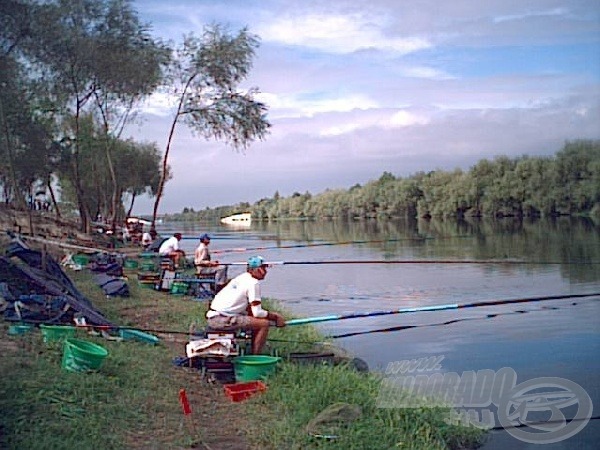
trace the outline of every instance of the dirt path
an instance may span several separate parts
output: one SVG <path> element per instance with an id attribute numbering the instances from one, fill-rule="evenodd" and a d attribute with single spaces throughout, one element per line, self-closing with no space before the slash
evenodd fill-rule
<path id="1" fill-rule="evenodd" d="M 237 403 L 230 401 L 224 394 L 223 386 L 219 382 L 211 381 L 202 377 L 199 370 L 192 368 L 178 368 L 174 366 L 172 372 L 172 382 L 184 387 L 192 409 L 192 420 L 185 425 L 192 427 L 192 434 L 196 436 L 195 441 L 190 448 L 196 448 L 210 450 L 246 450 L 250 448 L 245 438 L 243 431 L 248 425 L 245 418 L 243 402 Z M 120 312 L 125 322 L 130 321 L 137 324 L 141 329 L 159 329 L 164 328 L 157 318 L 157 311 L 153 308 L 125 308 Z M 185 355 L 185 345 L 188 341 L 186 336 L 171 334 L 161 334 L 162 344 L 173 358 Z M 151 444 L 164 439 L 164 430 L 157 429 L 156 436 L 132 436 L 131 448 L 140 449 L 151 448 Z"/>

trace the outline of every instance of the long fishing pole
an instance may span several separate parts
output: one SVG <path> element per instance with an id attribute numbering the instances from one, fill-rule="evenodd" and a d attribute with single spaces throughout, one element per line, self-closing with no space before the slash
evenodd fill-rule
<path id="1" fill-rule="evenodd" d="M 304 248 L 326 246 L 361 244 L 382 243 L 408 241 L 421 241 L 437 239 L 454 238 L 469 238 L 473 236 L 451 236 L 442 238 L 426 237 L 416 236 L 418 237 L 406 238 L 402 238 L 378 240 L 356 240 L 336 242 L 323 242 L 304 244 L 295 244 L 271 246 L 251 247 L 240 247 L 225 249 L 219 249 L 211 250 L 211 254 L 236 253 L 241 253 L 251 251 L 283 249 Z M 199 239 L 195 237 L 182 237 L 182 239 Z"/>
<path id="2" fill-rule="evenodd" d="M 335 315 L 294 319 L 286 321 L 286 325 L 300 325 L 321 322 L 357 318 L 408 313 L 473 308 L 478 307 L 543 301 L 600 296 L 600 292 L 596 293 L 577 294 L 502 300 L 475 302 L 461 305 L 453 304 L 399 309 L 401 310 L 379 311 L 364 313 L 356 313 L 344 315 Z M 150 333 L 165 334 L 192 335 L 197 335 L 198 333 L 194 331 L 165 330 L 159 329 L 143 328 L 132 326 L 122 326 L 106 324 L 94 325 L 96 324 L 88 324 L 84 325 L 76 325 L 76 328 L 81 328 L 96 329 L 102 331 L 117 330 L 133 330 Z M 51 322 L 42 320 L 26 319 L 16 321 L 19 323 L 41 325 L 59 325 L 55 322 Z M 338 338 L 347 336 L 340 335 L 338 336 L 326 336 L 326 338 Z"/>
<path id="3" fill-rule="evenodd" d="M 124 326 L 104 324 L 86 324 L 82 325 L 68 325 L 78 329 L 85 329 L 103 331 L 115 331 L 126 330 L 139 331 L 148 333 L 165 334 L 194 335 L 198 334 L 196 332 L 173 330 L 168 330 L 147 328 L 143 328 L 132 326 Z M 58 326 L 68 326 L 63 323 L 53 322 L 53 321 L 29 319 L 23 319 L 14 321 L 19 324 L 41 325 Z"/>
<path id="4" fill-rule="evenodd" d="M 556 300 L 572 298 L 580 298 L 596 296 L 600 296 L 600 292 L 595 293 L 577 294 L 512 299 L 473 302 L 464 304 L 448 304 L 418 307 L 406 308 L 394 310 L 366 312 L 362 313 L 354 313 L 342 315 L 332 315 L 293 319 L 286 321 L 286 325 L 299 325 L 323 322 L 388 315 L 403 314 L 412 313 L 462 309 L 511 304 L 546 301 L 551 300 Z"/>
<path id="5" fill-rule="evenodd" d="M 533 265 L 591 265 L 600 264 L 600 261 L 537 261 L 533 260 L 529 261 L 512 259 L 500 260 L 502 259 L 489 259 L 473 260 L 461 259 L 451 260 L 429 259 L 425 260 L 417 259 L 406 259 L 404 260 L 336 260 L 314 261 L 268 261 L 264 263 L 269 266 L 284 265 L 326 265 L 349 264 L 480 264 Z M 218 262 L 222 265 L 246 265 L 246 262 Z"/>
<path id="6" fill-rule="evenodd" d="M 411 329 L 427 327 L 434 327 L 452 325 L 461 322 L 479 320 L 488 320 L 503 316 L 522 314 L 532 312 L 555 310 L 562 309 L 557 307 L 547 307 L 543 306 L 539 309 L 523 310 L 518 310 L 506 312 L 490 313 L 480 317 L 471 317 L 455 318 L 441 322 L 410 325 L 402 325 L 398 326 L 381 328 L 363 331 L 346 332 L 341 334 L 329 335 L 326 336 L 327 339 L 336 339 L 352 337 L 361 335 L 394 332 L 403 331 Z M 578 305 L 579 303 L 573 301 L 572 306 Z"/>

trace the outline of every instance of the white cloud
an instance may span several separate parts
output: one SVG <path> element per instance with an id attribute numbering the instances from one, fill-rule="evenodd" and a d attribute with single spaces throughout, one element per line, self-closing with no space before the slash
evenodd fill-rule
<path id="1" fill-rule="evenodd" d="M 413 67 L 408 67 L 401 70 L 401 73 L 406 77 L 418 78 L 433 79 L 450 79 L 454 78 L 454 77 L 443 71 L 434 68 L 422 66 L 415 66 Z"/>
<path id="2" fill-rule="evenodd" d="M 355 111 L 351 114 L 344 114 L 340 115 L 334 119 L 325 117 L 318 122 L 327 122 L 327 124 L 321 128 L 319 135 L 324 137 L 339 136 L 345 134 L 354 132 L 358 130 L 371 128 L 389 130 L 417 125 L 425 125 L 429 123 L 430 119 L 421 114 L 417 114 L 406 110 L 400 110 L 391 114 L 388 110 L 369 110 L 367 111 Z"/>
<path id="3" fill-rule="evenodd" d="M 425 39 L 417 36 L 401 37 L 386 36 L 382 33 L 380 24 L 377 24 L 361 15 L 333 15 L 312 14 L 298 17 L 286 17 L 258 27 L 258 33 L 264 41 L 273 41 L 288 45 L 297 45 L 333 53 L 350 53 L 358 50 L 369 49 L 382 49 L 401 54 L 405 54 L 428 48 L 432 45 Z"/>
<path id="4" fill-rule="evenodd" d="M 346 96 L 327 98 L 321 98 L 317 95 L 297 94 L 291 94 L 287 95 L 268 93 L 260 93 L 256 98 L 267 104 L 270 109 L 270 117 L 274 118 L 295 117 L 311 117 L 317 114 L 333 112 L 346 112 L 358 109 L 364 110 L 380 106 L 367 96 L 362 94 L 354 94 Z"/>
<path id="5" fill-rule="evenodd" d="M 174 106 L 174 98 L 168 94 L 164 93 L 155 92 L 145 100 L 144 104 L 139 108 L 145 113 L 150 114 L 162 117 L 166 117 L 171 115 L 170 111 Z"/>
<path id="6" fill-rule="evenodd" d="M 429 123 L 429 119 L 423 116 L 411 113 L 407 111 L 402 110 L 397 112 L 391 117 L 389 122 L 392 127 L 405 127 L 415 125 L 424 125 Z"/>
<path id="7" fill-rule="evenodd" d="M 543 11 L 530 11 L 519 14 L 507 15 L 495 17 L 493 20 L 494 23 L 499 23 L 504 22 L 521 20 L 533 17 L 541 17 L 562 16 L 567 14 L 568 10 L 565 8 L 554 8 L 554 9 Z"/>

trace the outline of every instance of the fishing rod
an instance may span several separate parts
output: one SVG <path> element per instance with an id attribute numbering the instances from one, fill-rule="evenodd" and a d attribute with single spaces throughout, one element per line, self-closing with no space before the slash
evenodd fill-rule
<path id="1" fill-rule="evenodd" d="M 416 328 L 446 326 L 465 321 L 484 320 L 489 320 L 501 316 L 513 315 L 526 313 L 562 309 L 557 307 L 550 307 L 542 306 L 540 309 L 520 310 L 498 313 L 490 313 L 480 317 L 474 317 L 456 318 L 441 322 L 423 324 L 413 325 L 405 325 L 375 329 L 364 331 L 358 331 L 326 336 L 327 339 L 338 339 L 352 337 L 361 335 L 403 331 Z M 570 304 L 573 306 L 578 305 L 578 302 L 574 302 Z"/>
<path id="2" fill-rule="evenodd" d="M 249 251 L 266 250 L 282 249 L 305 248 L 325 246 L 333 246 L 342 245 L 382 243 L 408 241 L 421 241 L 437 239 L 444 239 L 442 238 L 427 237 L 417 236 L 419 237 L 407 238 L 403 238 L 379 240 L 358 240 L 335 242 L 324 242 L 305 244 L 294 244 L 273 246 L 255 247 L 245 247 L 225 249 L 218 250 L 214 250 L 211 252 L 215 254 L 228 253 L 241 253 Z M 450 236 L 449 238 L 467 238 L 473 236 Z"/>
<path id="3" fill-rule="evenodd" d="M 101 253 L 116 256 L 124 256 L 124 254 L 118 252 L 91 247 L 65 243 L 60 241 L 38 237 L 21 235 L 16 235 L 17 239 L 38 242 L 45 244 L 52 245 L 62 248 L 77 250 L 90 253 Z M 15 236 L 10 236 L 14 238 Z"/>
<path id="4" fill-rule="evenodd" d="M 461 305 L 455 304 L 399 309 L 401 310 L 379 311 L 364 313 L 358 313 L 343 315 L 335 315 L 294 319 L 286 321 L 286 325 L 292 326 L 329 321 L 397 314 L 459 309 L 498 305 L 545 301 L 554 300 L 600 296 L 600 292 L 596 293 L 576 294 L 501 300 L 477 302 Z M 131 330 L 149 333 L 163 334 L 192 335 L 201 335 L 202 333 L 190 330 L 186 331 L 143 328 L 132 326 L 121 326 L 109 324 L 86 324 L 84 325 L 73 325 L 77 328 L 86 329 L 96 329 L 102 331 L 108 331 Z M 49 325 L 53 326 L 64 325 L 49 321 L 29 319 L 23 319 L 15 322 L 23 324 L 42 325 Z M 417 326 L 401 326 L 380 331 L 396 331 L 411 328 Z M 340 335 L 326 336 L 325 339 L 331 338 L 334 339 L 348 337 L 354 334 Z M 457 319 L 439 324 L 430 325 L 445 325 L 459 321 L 462 319 Z M 501 314 L 489 314 L 488 317 L 496 316 Z"/>
<path id="5" fill-rule="evenodd" d="M 316 265 L 357 264 L 452 264 L 466 264 L 527 265 L 589 265 L 600 264 L 600 261 L 534 261 L 528 261 L 512 259 L 505 260 L 493 259 L 471 260 L 449 260 L 429 259 L 425 260 L 413 259 L 407 259 L 405 260 L 338 260 L 316 261 L 268 261 L 264 263 L 268 266 L 283 265 Z M 246 262 L 219 262 L 220 265 L 246 265 Z"/>
<path id="6" fill-rule="evenodd" d="M 80 324 L 68 325 L 54 321 L 27 319 L 21 319 L 23 320 L 14 321 L 19 324 L 41 325 L 54 326 L 72 326 L 78 329 L 86 329 L 102 331 L 115 331 L 126 330 L 139 331 L 148 333 L 165 334 L 194 335 L 199 334 L 194 331 L 165 330 L 144 328 L 132 326 L 123 326 L 108 324 Z"/>
<path id="7" fill-rule="evenodd" d="M 391 239 L 387 240 L 360 240 L 336 242 L 325 242 L 305 244 L 295 244 L 272 246 L 256 247 L 236 248 L 217 250 L 213 251 L 213 253 L 244 252 L 259 250 L 304 248 L 324 246 L 349 245 L 356 244 L 381 243 L 407 241 L 421 241 L 434 238 L 428 237 L 416 237 L 414 238 Z"/>
<path id="8" fill-rule="evenodd" d="M 286 325 L 300 325 L 349 319 L 412 313 L 462 309 L 501 305 L 556 300 L 572 298 L 580 298 L 596 296 L 600 296 L 600 292 L 595 293 L 577 294 L 525 298 L 474 302 L 463 304 L 448 304 L 417 307 L 399 309 L 395 310 L 354 313 L 342 315 L 332 315 L 293 319 L 286 321 Z"/>

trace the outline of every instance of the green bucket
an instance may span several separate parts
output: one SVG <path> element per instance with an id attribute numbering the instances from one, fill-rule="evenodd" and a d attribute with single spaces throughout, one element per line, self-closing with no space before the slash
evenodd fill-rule
<path id="1" fill-rule="evenodd" d="M 63 347 L 62 368 L 71 372 L 85 372 L 98 370 L 102 364 L 104 360 L 108 355 L 108 351 L 100 345 L 87 341 L 76 339 L 68 339 L 64 341 Z"/>
<path id="2" fill-rule="evenodd" d="M 135 340 L 151 344 L 156 344 L 159 342 L 159 338 L 151 334 L 142 332 L 140 330 L 124 328 L 120 330 L 120 336 L 125 340 Z"/>
<path id="3" fill-rule="evenodd" d="M 43 341 L 47 343 L 59 341 L 68 338 L 75 336 L 76 328 L 71 326 L 53 325 L 49 325 L 41 324 L 40 328 L 43 337 Z"/>
<path id="4" fill-rule="evenodd" d="M 142 288 L 146 289 L 150 289 L 155 290 L 156 288 L 156 282 L 151 280 L 147 281 L 144 281 L 138 280 L 138 285 Z"/>
<path id="5" fill-rule="evenodd" d="M 174 281 L 172 284 L 171 288 L 170 293 L 176 295 L 183 295 L 187 293 L 189 287 L 187 283 L 185 282 L 178 281 Z"/>
<path id="6" fill-rule="evenodd" d="M 124 264 L 124 268 L 131 269 L 137 269 L 138 267 L 138 261 L 134 260 L 125 260 Z"/>
<path id="7" fill-rule="evenodd" d="M 77 254 L 72 257 L 74 263 L 78 264 L 82 266 L 86 266 L 90 261 L 90 256 L 89 256 L 85 254 Z"/>
<path id="8" fill-rule="evenodd" d="M 141 270 L 144 271 L 154 271 L 156 267 L 154 263 L 155 262 L 149 261 L 151 262 L 143 261 L 141 264 Z"/>
<path id="9" fill-rule="evenodd" d="M 236 381 L 240 382 L 258 380 L 262 380 L 275 371 L 276 365 L 280 360 L 282 358 L 263 355 L 247 355 L 237 357 L 232 360 Z"/>
<path id="10" fill-rule="evenodd" d="M 29 324 L 13 324 L 15 325 L 10 325 L 8 329 L 8 334 L 11 335 L 21 335 L 30 332 L 33 328 L 33 326 Z"/>

